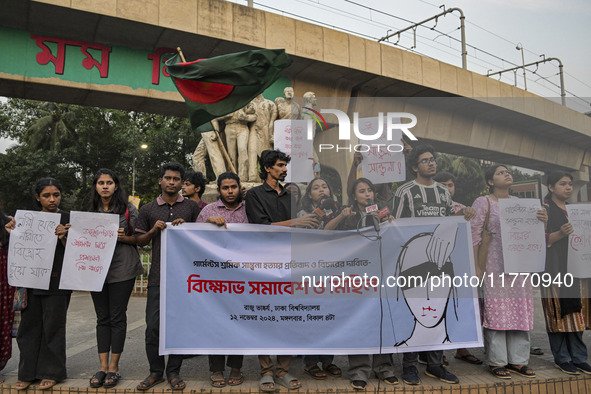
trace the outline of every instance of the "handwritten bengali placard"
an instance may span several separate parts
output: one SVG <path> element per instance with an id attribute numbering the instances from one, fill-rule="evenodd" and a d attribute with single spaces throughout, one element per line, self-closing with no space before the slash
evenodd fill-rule
<path id="1" fill-rule="evenodd" d="M 591 204 L 570 204 L 566 206 L 569 220 L 573 227 L 574 232 L 569 237 L 569 244 L 567 262 L 567 268 L 569 273 L 578 278 L 591 278 Z"/>
<path id="2" fill-rule="evenodd" d="M 541 209 L 540 201 L 536 199 L 500 199 L 499 204 L 501 235 L 502 241 L 505 273 L 534 272 L 543 272 L 545 268 L 546 245 L 544 225 L 536 216 L 537 211 Z"/>
<path id="3" fill-rule="evenodd" d="M 359 145 L 358 150 L 363 154 L 362 169 L 363 176 L 376 184 L 404 181 L 406 176 L 405 159 L 402 152 L 403 146 L 401 141 L 402 137 L 402 132 L 400 129 L 392 130 L 392 137 L 390 141 L 387 137 L 385 117 L 382 127 L 382 132 L 379 138 L 374 140 L 369 140 L 359 139 Z M 365 135 L 372 135 L 377 133 L 379 126 L 378 117 L 372 117 L 359 119 L 359 131 Z M 400 120 L 394 119 L 394 122 L 400 123 Z"/>
<path id="4" fill-rule="evenodd" d="M 41 289 L 47 290 L 49 287 L 51 272 L 57 240 L 55 229 L 60 223 L 61 214 L 55 213 L 18 210 L 15 215 L 16 227 L 11 233 L 8 254 L 8 281 L 11 286 Z"/>
<path id="5" fill-rule="evenodd" d="M 70 220 L 71 226 L 69 231 L 60 283 L 60 289 L 91 291 L 101 291 L 111 262 L 116 244 L 119 224 L 119 216 L 115 214 L 80 212 L 71 212 Z"/>
<path id="6" fill-rule="evenodd" d="M 285 182 L 308 182 L 314 178 L 313 165 L 314 152 L 313 145 L 313 141 L 307 138 L 307 129 L 309 120 L 294 120 L 284 119 L 274 121 L 274 147 L 291 156 L 291 160 L 287 167 L 288 172 Z"/>

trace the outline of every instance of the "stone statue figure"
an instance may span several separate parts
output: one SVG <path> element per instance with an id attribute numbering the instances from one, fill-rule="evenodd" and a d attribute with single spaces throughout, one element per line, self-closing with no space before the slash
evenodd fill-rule
<path id="1" fill-rule="evenodd" d="M 303 97 L 304 99 L 304 107 L 306 107 L 314 109 L 317 105 L 317 101 L 315 93 L 311 91 L 304 93 Z"/>
<path id="2" fill-rule="evenodd" d="M 201 139 L 192 156 L 193 169 L 206 175 L 205 158 L 208 153 L 211 164 L 217 180 L 218 176 L 227 170 L 225 160 L 220 148 L 220 141 L 215 131 L 210 131 L 201 133 Z M 213 128 L 219 132 L 219 124 L 217 118 L 211 121 Z"/>
<path id="3" fill-rule="evenodd" d="M 304 93 L 303 97 L 304 99 L 304 107 L 314 109 L 317 105 L 317 101 L 315 93 L 311 91 Z M 314 147 L 313 156 L 312 160 L 313 164 L 313 170 L 316 177 L 320 175 L 320 165 L 318 155 L 315 146 Z M 314 137 L 318 127 L 316 123 L 312 121 L 312 126 L 314 130 Z"/>
<path id="4" fill-rule="evenodd" d="M 256 121 L 251 125 L 250 130 L 248 144 L 248 181 L 253 182 L 259 182 L 259 177 L 257 170 L 257 158 L 263 150 L 271 149 L 273 142 L 273 138 L 274 122 L 277 118 L 277 109 L 273 101 L 266 99 L 260 94 L 251 102 L 254 104 L 256 113 Z"/>
<path id="5" fill-rule="evenodd" d="M 249 129 L 249 123 L 255 122 L 257 118 L 254 104 L 251 102 L 243 108 L 218 119 L 225 123 L 225 130 L 228 153 L 231 161 L 238 172 L 240 179 L 248 180 L 248 151 Z"/>
<path id="6" fill-rule="evenodd" d="M 275 99 L 275 103 L 277 107 L 278 115 L 278 119 L 301 119 L 301 109 L 300 105 L 293 100 L 294 95 L 294 91 L 292 87 L 286 87 L 284 90 L 284 97 L 279 97 Z"/>

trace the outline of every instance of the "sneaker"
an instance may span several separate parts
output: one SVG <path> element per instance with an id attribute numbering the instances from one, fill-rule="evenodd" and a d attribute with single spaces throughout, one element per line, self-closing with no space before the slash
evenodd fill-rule
<path id="1" fill-rule="evenodd" d="M 561 364 L 555 364 L 555 367 L 567 374 L 574 375 L 579 375 L 580 373 L 579 369 L 574 365 L 572 361 L 568 361 L 570 362 L 559 363 Z"/>
<path id="2" fill-rule="evenodd" d="M 389 385 L 397 385 L 398 383 L 398 379 L 394 376 L 390 376 L 392 377 L 387 377 L 381 380 L 385 383 Z"/>
<path id="3" fill-rule="evenodd" d="M 590 365 L 586 362 L 582 363 L 573 363 L 573 364 L 577 369 L 586 374 L 591 374 L 591 365 Z"/>
<path id="4" fill-rule="evenodd" d="M 417 385 L 421 383 L 418 373 L 417 369 L 414 365 L 406 367 L 403 367 L 402 380 L 405 384 L 412 385 Z"/>
<path id="5" fill-rule="evenodd" d="M 425 371 L 425 375 L 432 377 L 437 378 L 441 381 L 452 384 L 456 384 L 459 383 L 459 379 L 452 373 L 442 366 L 437 366 L 435 367 L 428 367 Z"/>

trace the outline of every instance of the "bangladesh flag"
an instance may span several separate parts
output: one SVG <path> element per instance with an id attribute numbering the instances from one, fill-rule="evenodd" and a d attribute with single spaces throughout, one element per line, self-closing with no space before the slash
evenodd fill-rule
<path id="1" fill-rule="evenodd" d="M 167 70 L 179 92 L 184 98 L 186 102 L 192 127 L 195 131 L 207 131 L 213 129 L 207 124 L 213 119 L 230 113 L 242 108 L 279 78 L 281 71 L 290 65 L 292 61 L 282 48 L 273 50 L 252 50 L 188 62 L 182 62 L 178 53 L 166 62 Z"/>

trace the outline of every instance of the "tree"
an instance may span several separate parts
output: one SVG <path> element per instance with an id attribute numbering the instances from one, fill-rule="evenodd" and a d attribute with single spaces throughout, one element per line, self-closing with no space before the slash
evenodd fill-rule
<path id="1" fill-rule="evenodd" d="M 74 111 L 70 110 L 70 106 L 65 104 L 58 104 L 50 102 L 43 102 L 39 107 L 39 111 L 42 116 L 31 123 L 23 136 L 23 138 L 31 149 L 48 149 L 54 151 L 59 149 L 60 142 L 70 140 L 75 134 L 75 128 L 76 116 Z"/>
<path id="2" fill-rule="evenodd" d="M 100 168 L 110 168 L 118 174 L 124 189 L 131 192 L 133 158 L 136 157 L 136 188 L 143 204 L 159 195 L 158 180 L 160 166 L 167 161 L 177 161 L 187 169 L 190 165 L 190 157 L 200 138 L 192 132 L 188 119 L 136 112 L 58 104 L 54 106 L 29 100 L 10 99 L 5 103 L 0 103 L 0 137 L 8 137 L 17 141 L 18 145 L 0 156 L 0 199 L 4 202 L 3 209 L 8 213 L 14 213 L 15 209 L 31 208 L 31 188 L 38 178 L 52 175 L 64 184 L 66 209 L 86 210 L 94 173 Z M 58 123 L 56 138 L 49 138 L 48 130 L 55 130 Z M 142 142 L 148 144 L 149 148 L 141 152 L 139 147 Z"/>
<path id="3" fill-rule="evenodd" d="M 456 178 L 455 187 L 456 185 L 456 191 L 454 196 L 454 200 L 466 205 L 471 205 L 475 199 L 487 190 L 484 180 L 484 172 L 478 160 L 476 159 L 448 154 L 438 153 L 438 172 L 446 171 L 452 173 Z"/>

